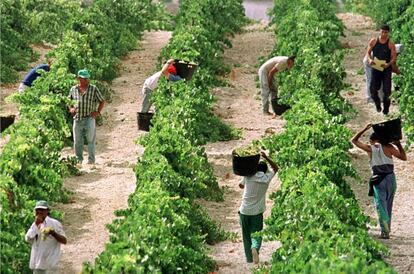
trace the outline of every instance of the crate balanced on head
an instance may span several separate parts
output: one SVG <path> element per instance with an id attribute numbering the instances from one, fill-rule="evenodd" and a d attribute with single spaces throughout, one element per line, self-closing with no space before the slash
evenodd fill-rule
<path id="1" fill-rule="evenodd" d="M 371 177 L 369 181 L 369 189 L 368 196 L 374 196 L 375 205 L 377 209 L 381 231 L 380 237 L 384 239 L 389 239 L 391 231 L 391 218 L 394 196 L 396 192 L 396 177 L 394 171 L 394 158 L 406 161 L 407 156 L 403 147 L 400 142 L 402 136 L 401 131 L 401 122 L 399 118 L 374 125 L 368 124 L 353 136 L 351 142 L 356 146 L 367 153 L 369 157 L 369 162 L 371 169 Z M 372 126 L 374 131 L 369 138 L 369 143 L 360 141 L 360 137 L 371 128 Z"/>
<path id="2" fill-rule="evenodd" d="M 395 118 L 397 119 L 394 119 L 375 124 L 372 125 L 374 131 L 378 136 L 380 142 L 385 145 L 402 139 L 401 120 L 400 118 Z"/>
<path id="3" fill-rule="evenodd" d="M 257 171 L 257 166 L 259 162 L 260 158 L 260 154 L 259 153 L 251 155 L 241 156 L 234 150 L 232 153 L 232 158 L 233 170 L 234 174 L 241 176 L 249 176 L 254 175 Z"/>
<path id="4" fill-rule="evenodd" d="M 244 177 L 240 182 L 239 186 L 243 191 L 243 195 L 241 205 L 239 209 L 239 215 L 242 232 L 244 249 L 247 263 L 252 262 L 257 264 L 259 261 L 259 253 L 262 241 L 261 237 L 252 237 L 253 233 L 261 231 L 263 228 L 263 214 L 266 208 L 266 192 L 273 177 L 278 170 L 277 166 L 263 151 L 261 154 L 248 155 L 242 156 L 235 151 L 233 151 L 233 172 Z M 260 161 L 260 156 L 263 157 L 265 161 Z M 269 169 L 267 163 L 270 165 L 271 169 Z"/>

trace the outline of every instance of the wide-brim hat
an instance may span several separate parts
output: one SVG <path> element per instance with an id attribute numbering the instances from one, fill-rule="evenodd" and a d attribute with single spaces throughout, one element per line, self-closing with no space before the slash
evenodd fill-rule
<path id="1" fill-rule="evenodd" d="M 47 201 L 41 200 L 39 201 L 37 201 L 35 207 L 35 209 L 49 209 L 49 205 L 48 205 Z"/>
<path id="2" fill-rule="evenodd" d="M 88 70 L 84 69 L 80 70 L 79 69 L 77 76 L 81 78 L 88 79 L 90 78 L 90 74 Z"/>

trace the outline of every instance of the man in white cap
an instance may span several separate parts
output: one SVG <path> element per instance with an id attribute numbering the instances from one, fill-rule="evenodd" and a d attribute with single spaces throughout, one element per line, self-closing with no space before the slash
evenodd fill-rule
<path id="1" fill-rule="evenodd" d="M 57 273 L 57 265 L 60 258 L 60 245 L 68 243 L 65 234 L 65 233 L 60 222 L 54 219 L 49 216 L 49 204 L 45 201 L 41 200 L 36 202 L 35 209 L 35 220 L 25 235 L 25 240 L 32 245 L 29 268 L 33 270 L 33 273 L 37 274 L 52 273 Z"/>
<path id="2" fill-rule="evenodd" d="M 96 86 L 89 83 L 90 74 L 88 70 L 84 69 L 78 71 L 78 79 L 79 83 L 71 88 L 69 95 L 69 99 L 73 100 L 76 104 L 69 106 L 69 111 L 74 119 L 73 126 L 74 148 L 78 163 L 81 165 L 83 160 L 83 155 L 84 137 L 86 137 L 88 148 L 88 164 L 95 164 L 96 129 L 96 124 L 95 119 L 102 111 L 105 104 L 104 98 Z"/>

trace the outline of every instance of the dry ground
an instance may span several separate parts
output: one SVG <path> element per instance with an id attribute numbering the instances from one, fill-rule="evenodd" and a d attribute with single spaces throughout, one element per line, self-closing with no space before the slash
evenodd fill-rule
<path id="1" fill-rule="evenodd" d="M 167 43 L 170 36 L 170 32 L 150 32 L 145 35 L 138 50 L 133 51 L 122 60 L 121 76 L 114 81 L 112 86 L 116 94 L 112 103 L 106 107 L 104 113 L 107 117 L 105 124 L 97 129 L 97 164 L 95 170 L 85 165 L 82 169 L 82 175 L 65 179 L 65 186 L 74 192 L 72 203 L 60 205 L 58 209 L 65 212 L 64 227 L 68 237 L 68 244 L 63 247 L 63 254 L 60 264 L 61 273 L 79 273 L 83 261 L 92 261 L 103 249 L 108 239 L 108 232 L 104 226 L 114 218 L 113 211 L 127 206 L 127 197 L 135 188 L 135 178 L 132 168 L 143 149 L 133 142 L 142 133 L 137 130 L 136 115 L 141 99 L 140 89 L 145 78 L 155 71 L 155 64 L 161 48 Z M 241 234 L 237 214 L 242 192 L 238 187 L 239 177 L 232 174 L 231 161 L 231 152 L 234 148 L 248 143 L 252 140 L 260 138 L 269 132 L 279 132 L 283 129 L 284 121 L 279 117 L 272 119 L 261 114 L 260 101 L 255 98 L 258 90 L 255 83 L 257 73 L 258 57 L 268 55 L 275 42 L 272 30 L 266 30 L 264 24 L 255 24 L 233 38 L 233 48 L 226 51 L 225 60 L 232 68 L 232 72 L 226 77 L 231 86 L 215 88 L 212 92 L 217 98 L 215 111 L 225 122 L 243 130 L 243 137 L 239 140 L 214 143 L 206 145 L 207 154 L 221 186 L 225 187 L 225 201 L 220 203 L 207 202 L 201 201 L 211 215 L 216 220 L 227 230 Z M 389 240 L 383 242 L 391 248 L 391 254 L 387 259 L 399 273 L 414 273 L 414 231 L 412 227 L 414 223 L 412 198 L 414 191 L 414 168 L 413 155 L 411 151 L 408 162 L 395 161 L 398 187 L 393 216 L 393 231 Z M 368 18 L 352 14 L 339 14 L 347 28 L 343 41 L 351 47 L 344 62 L 348 75 L 347 80 L 353 87 L 343 94 L 354 106 L 359 114 L 347 124 L 351 130 L 356 131 L 368 122 L 380 121 L 383 117 L 375 112 L 373 105 L 369 105 L 365 102 L 364 77 L 356 72 L 362 67 L 362 59 L 366 44 L 371 36 L 376 35 Z M 245 262 L 240 235 L 238 242 L 226 241 L 210 247 L 210 254 L 219 264 L 219 273 L 248 273 L 254 266 Z M 372 206 L 372 202 L 366 195 L 366 185 L 353 181 L 353 186 L 361 205 L 367 214 L 375 218 L 375 210 Z M 355 148 L 350 153 L 361 177 L 367 179 L 369 175 L 368 158 Z M 272 253 L 278 246 L 278 242 L 264 243 L 261 253 L 261 261 L 269 262 Z M 276 175 L 268 192 L 269 194 L 277 189 L 280 183 Z M 2 97 L 16 89 L 14 86 L 2 87 Z M 271 203 L 268 199 L 266 215 L 270 213 Z M 14 108 L 1 101 L 3 109 Z M 378 233 L 378 229 L 374 227 L 372 233 L 374 239 Z M 71 148 L 66 148 L 65 154 L 72 153 Z M 397 111 L 395 104 L 390 111 Z"/>
<path id="2" fill-rule="evenodd" d="M 390 248 L 391 254 L 385 259 L 400 273 L 414 273 L 414 231 L 413 227 L 414 223 L 414 206 L 412 198 L 414 194 L 414 158 L 413 147 L 412 145 L 410 151 L 407 155 L 409 160 L 405 162 L 395 160 L 395 171 L 397 178 L 397 192 L 395 197 L 392 218 L 392 226 L 391 239 L 387 240 L 380 240 Z M 356 117 L 348 123 L 348 127 L 355 132 L 359 130 L 368 123 L 373 123 L 382 121 L 386 118 L 381 114 L 377 113 L 373 104 L 366 103 L 365 94 L 365 79 L 363 75 L 357 73 L 362 67 L 362 61 L 369 39 L 376 36 L 380 33 L 374 30 L 374 26 L 370 19 L 360 15 L 347 13 L 337 15 L 344 23 L 347 29 L 343 41 L 350 46 L 350 50 L 345 57 L 344 63 L 347 73 L 347 82 L 352 85 L 352 89 L 348 92 L 344 92 L 344 96 L 351 102 L 358 113 Z M 355 148 L 350 151 L 353 158 L 353 162 L 359 174 L 364 179 L 362 183 L 353 182 L 353 187 L 361 206 L 364 208 L 366 214 L 376 220 L 376 213 L 372 199 L 367 196 L 367 188 L 366 183 L 370 175 L 368 160 L 367 154 Z M 377 226 L 371 228 L 372 237 L 378 239 L 379 227 Z M 398 106 L 394 103 L 391 107 L 391 113 L 398 112 Z"/>

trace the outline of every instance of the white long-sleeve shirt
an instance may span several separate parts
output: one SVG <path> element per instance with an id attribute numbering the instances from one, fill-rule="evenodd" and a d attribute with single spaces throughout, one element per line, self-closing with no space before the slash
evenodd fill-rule
<path id="1" fill-rule="evenodd" d="M 45 240 L 41 240 L 41 229 L 47 227 L 51 227 L 59 234 L 66 237 L 62 226 L 60 222 L 52 218 L 47 216 L 44 222 L 38 227 L 34 222 L 30 227 L 25 236 L 26 241 L 32 244 L 31 254 L 30 259 L 30 269 L 34 269 L 47 270 L 56 267 L 60 258 L 60 244 L 52 235 L 48 235 Z"/>
<path id="2" fill-rule="evenodd" d="M 263 64 L 262 64 L 259 69 L 259 73 L 260 75 L 263 70 L 264 72 L 265 70 L 266 74 L 274 67 L 276 67 L 278 71 L 279 72 L 287 69 L 288 63 L 287 65 L 289 57 L 285 56 L 277 56 L 268 60 Z"/>
<path id="3" fill-rule="evenodd" d="M 157 88 L 159 79 L 160 79 L 162 75 L 161 71 L 158 71 L 151 76 L 146 79 L 143 86 L 145 87 L 143 88 L 147 88 L 153 91 L 154 90 Z"/>
<path id="4" fill-rule="evenodd" d="M 260 170 L 253 175 L 244 177 L 241 182 L 244 186 L 244 191 L 241 205 L 238 211 L 242 214 L 251 216 L 260 214 L 264 212 L 266 208 L 265 202 L 266 194 L 269 184 L 275 174 L 273 171 L 269 170 L 265 173 Z"/>

